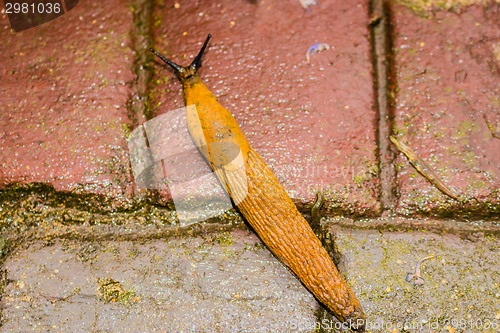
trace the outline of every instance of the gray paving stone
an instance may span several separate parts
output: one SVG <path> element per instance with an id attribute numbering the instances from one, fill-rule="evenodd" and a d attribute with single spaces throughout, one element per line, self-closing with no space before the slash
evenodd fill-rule
<path id="1" fill-rule="evenodd" d="M 122 242 L 85 242 L 59 241 L 47 246 L 37 242 L 8 259 L 5 266 L 12 281 L 6 288 L 3 314 L 5 321 L 0 331 L 5 332 L 38 330 L 54 332 L 84 331 L 123 332 L 289 332 L 294 320 L 313 325 L 317 303 L 311 294 L 274 258 L 253 233 L 246 231 L 237 231 L 203 238 L 170 239 L 166 241 L 150 241 L 142 243 Z M 107 302 L 99 298 L 98 287 L 104 277 L 122 283 L 124 296 Z"/>
<path id="2" fill-rule="evenodd" d="M 500 318 L 500 241 L 494 238 L 483 238 L 474 242 L 460 239 L 456 236 L 417 232 L 403 233 L 395 233 L 372 231 L 344 231 L 339 233 L 338 239 L 339 247 L 344 252 L 349 279 L 366 312 L 368 332 L 499 332 Z M 418 260 L 435 254 L 433 259 L 425 261 L 422 266 L 422 274 L 425 281 L 424 286 L 414 286 L 412 282 L 405 282 L 406 273 L 413 271 Z"/>
<path id="3" fill-rule="evenodd" d="M 4 288 L 2 332 L 37 330 L 53 332 L 65 331 L 143 332 L 314 332 L 318 304 L 312 295 L 274 258 L 253 233 L 246 230 L 235 230 L 231 232 L 213 233 L 202 237 L 170 238 L 166 240 L 85 242 L 58 240 L 48 245 L 44 242 L 37 242 L 10 256 L 4 264 L 11 282 Z M 368 320 L 368 332 L 499 332 L 500 312 L 500 240 L 478 234 L 475 241 L 461 239 L 455 236 L 421 232 L 399 233 L 383 233 L 376 231 L 336 230 L 338 246 L 343 255 L 341 268 L 362 304 Z M 416 286 L 405 280 L 406 274 L 413 270 L 417 261 L 430 255 L 436 256 L 422 264 L 423 286 Z M 122 289 L 116 294 L 99 292 L 105 278 L 118 282 Z M 339 323 L 324 321 L 323 328 L 335 327 Z"/>

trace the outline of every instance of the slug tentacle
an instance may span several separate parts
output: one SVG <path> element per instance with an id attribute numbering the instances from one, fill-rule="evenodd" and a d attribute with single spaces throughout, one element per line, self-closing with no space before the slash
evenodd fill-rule
<path id="1" fill-rule="evenodd" d="M 173 68 L 175 73 L 182 83 L 185 84 L 187 80 L 188 80 L 194 77 L 199 78 L 197 73 L 202 64 L 202 58 L 211 36 L 209 33 L 201 49 L 196 57 L 189 66 L 185 67 L 179 65 L 168 59 L 154 50 L 153 48 L 150 48 L 151 53 L 152 52 L 168 65 Z"/>
<path id="2" fill-rule="evenodd" d="M 174 69 L 175 73 L 183 72 L 183 67 L 171 61 L 162 55 L 157 52 L 152 48 L 150 48 L 150 51 L 154 53 L 157 56 L 163 61 Z"/>
<path id="3" fill-rule="evenodd" d="M 332 260 L 311 227 L 299 212 L 281 184 L 262 158 L 252 149 L 236 121 L 229 111 L 219 104 L 217 99 L 201 81 L 197 73 L 201 65 L 201 59 L 210 39 L 209 35 L 197 56 L 188 67 L 182 67 L 151 50 L 174 69 L 183 86 L 183 97 L 186 105 L 188 129 L 193 140 L 242 214 L 262 240 L 278 259 L 340 320 L 348 323 L 349 328 L 363 331 L 365 324 L 365 318 L 360 304 L 353 292 L 339 273 Z M 320 204 L 314 214 L 318 220 Z"/>
<path id="4" fill-rule="evenodd" d="M 198 54 L 189 67 L 191 68 L 194 73 L 198 72 L 197 71 L 201 66 L 202 62 L 202 58 L 209 41 L 211 37 L 211 34 L 208 34 L 206 39 L 203 45 Z"/>

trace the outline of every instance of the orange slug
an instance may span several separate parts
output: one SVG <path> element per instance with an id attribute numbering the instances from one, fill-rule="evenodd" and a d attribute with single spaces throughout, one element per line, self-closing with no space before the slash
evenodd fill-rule
<path id="1" fill-rule="evenodd" d="M 188 128 L 193 140 L 244 217 L 272 252 L 340 321 L 355 330 L 364 330 L 365 317 L 360 304 L 353 292 L 339 273 L 327 252 L 307 222 L 299 212 L 281 184 L 266 163 L 250 146 L 236 121 L 229 111 L 219 104 L 218 100 L 202 82 L 198 73 L 202 61 L 202 57 L 211 36 L 209 34 L 198 55 L 188 67 L 180 66 L 167 59 L 151 48 L 151 51 L 167 64 L 173 68 L 182 85 L 183 96 L 187 109 L 187 118 Z"/>

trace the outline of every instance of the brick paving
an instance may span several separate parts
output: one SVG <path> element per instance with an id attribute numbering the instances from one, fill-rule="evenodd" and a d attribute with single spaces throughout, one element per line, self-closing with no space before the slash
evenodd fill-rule
<path id="1" fill-rule="evenodd" d="M 379 212 L 376 147 L 376 119 L 371 72 L 367 0 L 352 3 L 333 1 L 321 3 L 309 13 L 300 6 L 291 6 L 286 3 L 253 4 L 249 2 L 228 1 L 220 1 L 216 6 L 206 6 L 203 1 L 193 1 L 175 6 L 176 1 L 165 1 L 155 14 L 159 17 L 173 16 L 154 29 L 155 47 L 179 64 L 186 65 L 196 56 L 208 32 L 212 34 L 211 45 L 204 58 L 205 64 L 201 71 L 202 79 L 220 101 L 235 117 L 252 146 L 269 164 L 292 197 L 300 202 L 311 202 L 317 190 L 324 190 L 329 200 L 330 209 L 357 215 L 375 214 Z M 151 102 L 155 116 L 183 106 L 180 85 L 171 73 L 157 66 Z M 310 64 L 306 59 L 307 49 L 315 43 L 328 43 L 331 49 L 310 56 Z M 190 15 L 196 19 L 196 24 L 184 18 Z M 295 17 L 292 25 L 289 17 Z"/>
<path id="2" fill-rule="evenodd" d="M 132 27 L 132 15 L 129 7 L 118 1 L 112 1 L 105 4 L 81 4 L 62 17 L 41 26 L 13 34 L 10 30 L 6 16 L 2 14 L 1 30 L 2 50 L 0 57 L 1 94 L 0 101 L 0 183 L 3 187 L 14 184 L 46 183 L 61 191 L 80 193 L 101 194 L 115 198 L 118 205 L 127 205 L 132 196 L 131 175 L 129 167 L 126 139 L 131 122 L 128 118 L 127 104 L 134 75 L 131 69 L 135 54 L 130 48 L 129 34 Z"/>
<path id="3" fill-rule="evenodd" d="M 265 158 L 305 216 L 317 190 L 325 191 L 327 202 L 322 226 L 337 236 L 341 270 L 362 303 L 373 332 L 402 332 L 394 325 L 406 323 L 408 332 L 421 332 L 438 322 L 438 332 L 500 332 L 500 282 L 498 278 L 500 108 L 500 3 L 490 0 L 466 7 L 459 1 L 445 8 L 420 6 L 418 1 L 391 2 L 383 22 L 394 51 L 386 54 L 391 73 L 389 90 L 377 97 L 372 31 L 381 22 L 370 14 L 370 1 L 319 0 L 306 10 L 297 2 L 254 1 L 190 2 L 173 1 L 151 2 L 138 0 L 131 2 L 81 3 L 57 20 L 13 34 L 4 11 L 0 14 L 0 189 L 1 331 L 59 331 L 256 332 L 311 332 L 315 321 L 325 316 L 316 300 L 269 252 L 234 210 L 211 220 L 186 227 L 178 224 L 169 191 L 148 191 L 136 187 L 130 166 L 127 138 L 138 125 L 183 106 L 181 88 L 174 75 L 154 60 L 147 50 L 151 45 L 182 66 L 192 61 L 207 33 L 214 34 L 200 74 L 205 83 L 234 115 L 254 148 Z M 387 137 L 378 137 L 382 128 L 387 128 L 437 174 L 462 201 L 449 198 L 418 173 Z M 403 279 L 419 259 L 432 254 L 436 257 L 424 264 L 425 286 L 414 287 Z M 306 50 L 315 43 L 329 43 L 330 49 L 306 57 Z M 389 98 L 387 117 L 377 109 L 385 95 Z M 395 158 L 380 155 L 381 142 L 391 150 Z M 381 184 L 381 174 L 388 175 L 387 184 Z"/>
<path id="4" fill-rule="evenodd" d="M 448 198 L 417 173 L 402 156 L 395 161 L 398 177 L 398 188 L 399 200 L 397 212 L 401 214 L 447 214 L 469 210 L 481 215 L 498 211 L 500 180 L 500 142 L 497 133 L 500 122 L 500 67 L 499 54 L 500 30 L 498 24 L 499 6 L 472 6 L 457 13 L 453 12 L 438 11 L 431 17 L 420 17 L 404 6 L 393 6 L 395 65 L 397 90 L 395 100 L 395 131 L 397 136 L 414 150 L 465 203 Z"/>

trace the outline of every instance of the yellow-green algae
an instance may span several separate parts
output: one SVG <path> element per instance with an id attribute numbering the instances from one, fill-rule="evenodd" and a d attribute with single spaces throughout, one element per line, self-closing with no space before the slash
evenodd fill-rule
<path id="1" fill-rule="evenodd" d="M 492 0 L 393 0 L 394 2 L 399 3 L 407 7 L 417 14 L 420 15 L 425 15 L 425 13 L 434 9 L 452 11 L 456 11 L 462 8 L 470 6 L 475 5 L 487 6 L 491 4 Z M 500 0 L 493 0 L 497 3 L 500 3 Z"/>
<path id="2" fill-rule="evenodd" d="M 498 239 L 485 237 L 474 243 L 449 236 L 445 237 L 429 233 L 385 233 L 374 231 L 359 232 L 343 231 L 336 236 L 339 247 L 346 257 L 348 276 L 348 282 L 362 303 L 369 323 L 368 332 L 492 332 L 491 328 L 485 325 L 486 321 L 500 323 L 500 310 L 498 306 L 500 298 L 499 259 L 499 246 Z M 433 259 L 424 262 L 421 272 L 425 281 L 424 285 L 419 287 L 405 281 L 405 277 L 408 272 L 414 272 L 416 262 L 420 259 L 435 254 Z M 476 326 L 469 330 L 461 330 L 460 323 L 464 321 L 474 326 L 479 319 Z M 438 327 L 428 331 L 429 325 L 438 322 Z M 375 323 L 385 323 L 383 327 Z M 396 330 L 398 324 L 403 326 Z"/>

